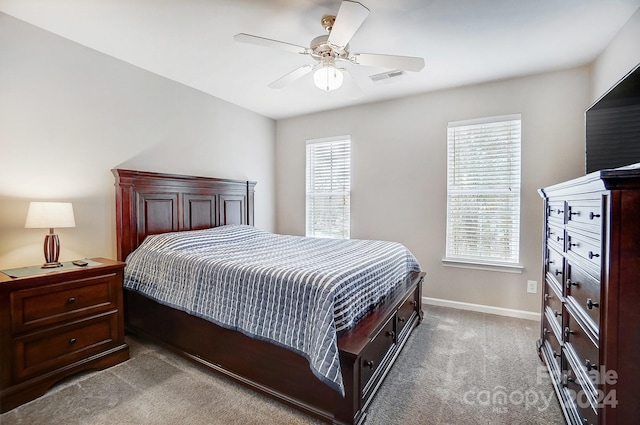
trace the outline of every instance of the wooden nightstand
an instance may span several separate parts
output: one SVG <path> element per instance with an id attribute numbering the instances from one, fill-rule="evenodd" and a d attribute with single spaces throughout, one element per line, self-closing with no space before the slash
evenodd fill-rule
<path id="1" fill-rule="evenodd" d="M 4 412 L 42 395 L 56 382 L 62 378 L 86 369 L 103 369 L 129 359 L 129 349 L 124 340 L 123 296 L 122 289 L 124 263 L 95 257 L 88 266 L 24 277 L 12 278 L 0 272 L 0 411 Z"/>

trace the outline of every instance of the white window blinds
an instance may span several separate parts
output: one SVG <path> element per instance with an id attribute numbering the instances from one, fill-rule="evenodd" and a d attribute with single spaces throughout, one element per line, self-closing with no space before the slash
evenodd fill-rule
<path id="1" fill-rule="evenodd" d="M 519 259 L 520 207 L 520 185 L 521 119 L 519 115 L 479 120 L 449 123 L 448 130 L 447 238 L 446 258 L 483 262 L 517 264 Z"/>
<path id="2" fill-rule="evenodd" d="M 348 136 L 335 139 L 312 140 L 307 142 L 306 153 L 306 237 L 323 237 L 349 239 L 350 235 L 350 179 L 351 145 L 350 138 Z"/>

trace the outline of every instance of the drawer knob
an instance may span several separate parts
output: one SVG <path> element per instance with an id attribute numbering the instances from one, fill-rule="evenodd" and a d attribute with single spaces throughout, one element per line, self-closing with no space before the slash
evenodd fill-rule
<path id="1" fill-rule="evenodd" d="M 590 212 L 589 217 L 590 220 L 593 220 L 595 218 L 599 218 L 600 216 L 600 214 L 595 214 L 592 212 Z"/>
<path id="2" fill-rule="evenodd" d="M 561 214 L 564 213 L 564 210 L 558 209 L 556 210 L 558 211 L 556 211 L 559 216 Z"/>
<path id="3" fill-rule="evenodd" d="M 594 307 L 598 308 L 599 307 L 599 303 L 598 302 L 594 302 L 591 298 L 587 298 L 586 303 L 587 308 L 590 310 L 594 308 Z"/>
<path id="4" fill-rule="evenodd" d="M 570 335 L 576 333 L 568 327 L 565 327 L 564 332 L 565 338 L 568 338 Z"/>
<path id="5" fill-rule="evenodd" d="M 554 351 L 553 352 L 554 357 L 560 358 L 561 357 L 561 353 Z"/>
<path id="6" fill-rule="evenodd" d="M 403 323 L 407 320 L 403 317 L 398 317 L 398 321 L 399 323 Z"/>
<path id="7" fill-rule="evenodd" d="M 395 338 L 395 332 L 393 331 L 387 331 L 386 334 L 386 336 L 393 338 L 391 339 Z"/>
<path id="8" fill-rule="evenodd" d="M 571 207 L 569 207 L 569 216 L 576 215 L 580 216 L 580 211 L 574 212 L 573 212 Z"/>
<path id="9" fill-rule="evenodd" d="M 544 295 L 544 300 L 547 301 L 550 299 L 553 299 L 553 296 L 547 293 L 545 294 Z"/>
<path id="10" fill-rule="evenodd" d="M 76 338 L 72 338 L 69 340 L 69 344 L 73 345 L 74 344 L 78 341 L 77 340 Z"/>
<path id="11" fill-rule="evenodd" d="M 564 374 L 562 377 L 562 383 L 563 387 L 568 387 L 568 384 L 571 383 L 575 382 L 575 378 L 567 374 Z"/>
<path id="12" fill-rule="evenodd" d="M 556 275 L 562 274 L 562 270 L 556 269 L 555 272 Z"/>
<path id="13" fill-rule="evenodd" d="M 558 242 L 563 241 L 561 240 L 565 239 L 559 236 L 556 237 L 558 238 L 556 238 Z"/>
<path id="14" fill-rule="evenodd" d="M 589 259 L 593 259 L 594 257 L 598 257 L 601 255 L 597 253 L 593 253 L 592 251 L 589 251 L 588 255 Z"/>
<path id="15" fill-rule="evenodd" d="M 589 359 L 586 359 L 585 362 L 585 367 L 587 370 L 588 371 L 595 370 L 593 369 L 597 370 L 597 365 L 591 363 Z"/>
<path id="16" fill-rule="evenodd" d="M 561 316 L 562 313 L 558 311 L 553 311 L 554 316 L 557 317 Z"/>
<path id="17" fill-rule="evenodd" d="M 567 289 L 570 289 L 572 285 L 573 286 L 579 286 L 579 282 L 573 281 L 571 279 L 567 279 L 566 285 Z"/>
<path id="18" fill-rule="evenodd" d="M 70 297 L 67 301 L 68 304 L 72 304 L 75 303 L 76 299 L 74 297 Z"/>
<path id="19" fill-rule="evenodd" d="M 413 305 L 414 309 L 417 305 L 418 304 L 417 301 L 413 300 L 415 301 L 412 301 L 411 304 Z"/>
<path id="20" fill-rule="evenodd" d="M 375 365 L 374 361 L 369 360 L 364 362 L 364 366 L 367 367 L 372 370 L 374 369 L 374 365 Z"/>

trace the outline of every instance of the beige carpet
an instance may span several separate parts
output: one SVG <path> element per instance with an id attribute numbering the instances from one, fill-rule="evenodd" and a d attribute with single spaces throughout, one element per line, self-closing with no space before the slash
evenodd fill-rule
<path id="1" fill-rule="evenodd" d="M 535 344 L 539 331 L 539 323 L 529 321 L 425 305 L 425 320 L 415 331 L 369 409 L 367 424 L 385 425 L 400 424 L 564 424 L 561 412 L 545 371 L 536 354 Z M 85 424 L 90 425 L 163 424 L 318 424 L 317 420 L 196 366 L 177 356 L 143 340 L 127 337 L 132 356 L 129 361 L 103 371 L 86 373 L 58 384 L 44 396 L 0 416 L 0 424 Z"/>

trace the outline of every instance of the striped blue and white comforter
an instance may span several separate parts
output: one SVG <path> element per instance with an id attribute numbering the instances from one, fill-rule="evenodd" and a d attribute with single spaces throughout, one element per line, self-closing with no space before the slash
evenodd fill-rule
<path id="1" fill-rule="evenodd" d="M 281 345 L 306 357 L 314 374 L 322 381 L 344 395 L 337 344 L 337 335 L 349 329 L 412 271 L 419 271 L 420 267 L 414 256 L 402 244 L 383 241 L 323 239 L 278 235 L 243 225 L 232 225 L 210 229 L 149 236 L 127 259 L 124 285 L 162 303 L 208 320 L 221 326 Z"/>

